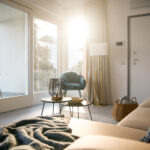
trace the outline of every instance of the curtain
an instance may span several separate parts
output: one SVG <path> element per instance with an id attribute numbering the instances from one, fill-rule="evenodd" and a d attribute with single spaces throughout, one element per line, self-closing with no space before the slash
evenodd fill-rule
<path id="1" fill-rule="evenodd" d="M 59 36 L 57 37 L 59 37 L 58 42 L 59 40 L 58 47 L 59 51 L 58 60 L 58 65 L 59 63 L 58 68 L 58 76 L 65 71 L 67 71 L 68 67 L 68 44 L 67 29 L 67 21 L 65 20 L 64 22 L 59 25 L 58 30 L 59 28 L 58 32 Z"/>
<path id="2" fill-rule="evenodd" d="M 92 102 L 95 105 L 103 105 L 112 104 L 112 102 L 110 96 L 109 74 L 108 58 L 108 54 L 107 56 L 90 56 L 89 45 L 94 42 L 107 42 L 106 29 L 106 15 L 105 4 L 105 0 L 94 0 L 96 1 L 92 1 L 86 4 L 85 9 L 86 20 L 88 21 L 89 27 L 89 35 L 87 41 L 85 53 L 85 74 L 87 83 L 86 94 L 88 98 L 88 100 Z"/>

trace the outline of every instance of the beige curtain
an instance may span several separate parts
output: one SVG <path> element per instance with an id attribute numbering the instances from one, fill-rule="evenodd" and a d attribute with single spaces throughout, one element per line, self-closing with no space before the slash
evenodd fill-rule
<path id="1" fill-rule="evenodd" d="M 105 2 L 105 0 L 96 0 L 86 4 L 85 11 L 86 18 L 89 24 L 89 35 L 85 52 L 85 63 L 86 61 L 85 68 L 86 68 L 85 73 L 87 83 L 86 94 L 88 98 L 93 104 L 98 105 L 103 105 L 112 104 L 112 102 L 110 96 L 109 74 L 108 61 L 108 56 L 90 56 L 89 49 L 89 47 L 90 43 L 95 42 L 107 42 L 106 29 Z"/>
<path id="2" fill-rule="evenodd" d="M 59 24 L 58 31 L 59 36 L 57 37 L 59 38 L 58 41 L 59 41 L 58 46 L 59 53 L 58 56 L 58 65 L 59 63 L 58 68 L 58 76 L 64 72 L 65 71 L 67 71 L 68 67 L 68 45 L 67 41 L 68 43 L 67 30 L 67 21 L 62 22 L 64 23 Z"/>

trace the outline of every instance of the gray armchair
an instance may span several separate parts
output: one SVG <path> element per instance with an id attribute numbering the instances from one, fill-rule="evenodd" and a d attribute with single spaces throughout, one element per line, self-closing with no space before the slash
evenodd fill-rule
<path id="1" fill-rule="evenodd" d="M 86 82 L 83 76 L 78 74 L 77 73 L 72 71 L 67 71 L 69 72 L 63 72 L 65 73 L 61 74 L 60 79 L 62 90 L 66 91 L 65 92 L 64 96 L 65 95 L 66 96 L 67 91 L 70 90 L 78 90 L 80 98 L 81 97 L 82 97 L 81 91 L 79 90 L 83 90 L 85 88 L 86 84 Z"/>

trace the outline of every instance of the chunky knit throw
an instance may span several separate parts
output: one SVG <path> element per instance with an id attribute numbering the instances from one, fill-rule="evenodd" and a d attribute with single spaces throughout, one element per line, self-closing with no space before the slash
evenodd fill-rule
<path id="1" fill-rule="evenodd" d="M 68 120 L 63 116 L 54 116 L 52 117 L 47 116 L 43 117 L 37 117 L 32 119 L 28 119 L 22 120 L 18 122 L 13 123 L 13 124 L 6 127 L 1 127 L 0 130 L 0 150 L 9 150 L 7 149 L 14 150 L 62 150 L 76 140 L 79 137 L 74 136 L 71 134 L 71 130 L 68 126 Z"/>

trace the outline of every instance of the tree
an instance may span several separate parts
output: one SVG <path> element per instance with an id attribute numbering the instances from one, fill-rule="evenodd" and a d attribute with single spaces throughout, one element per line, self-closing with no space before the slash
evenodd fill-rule
<path id="1" fill-rule="evenodd" d="M 51 52 L 50 45 L 54 43 L 54 42 L 53 38 L 48 35 L 45 35 L 38 39 L 37 34 L 38 30 L 40 30 L 37 25 L 38 24 L 34 23 L 34 90 L 36 91 L 40 91 L 47 90 L 48 86 L 48 82 L 50 74 L 53 71 L 55 74 L 56 70 L 53 65 L 49 60 L 51 59 Z"/>

